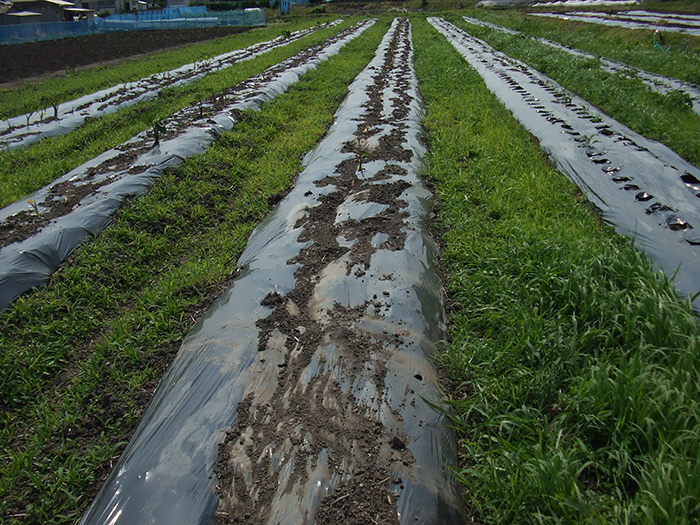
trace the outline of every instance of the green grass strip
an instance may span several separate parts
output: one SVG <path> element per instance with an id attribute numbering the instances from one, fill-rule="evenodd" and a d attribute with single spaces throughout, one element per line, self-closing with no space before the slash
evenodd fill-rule
<path id="1" fill-rule="evenodd" d="M 373 55 L 387 24 L 380 22 L 343 48 L 340 54 L 303 77 L 288 93 L 265 105 L 261 112 L 245 112 L 240 123 L 205 154 L 187 160 L 179 168 L 166 173 L 146 196 L 125 206 L 115 217 L 113 225 L 93 241 L 81 247 L 45 288 L 22 297 L 0 316 L 0 451 L 0 523 L 63 523 L 74 521 L 86 508 L 132 432 L 165 367 L 170 363 L 185 333 L 238 272 L 235 264 L 251 231 L 291 183 L 301 167 L 302 156 L 319 141 L 332 122 L 332 115 L 347 92 L 347 86 Z"/>
<path id="2" fill-rule="evenodd" d="M 54 104 L 70 101 L 84 95 L 122 83 L 132 82 L 151 75 L 174 69 L 186 64 L 204 60 L 260 42 L 272 39 L 287 31 L 293 31 L 309 27 L 316 22 L 305 20 L 287 24 L 277 24 L 262 28 L 253 28 L 243 33 L 235 34 L 185 46 L 178 49 L 165 50 L 134 58 L 128 58 L 116 63 L 75 70 L 70 70 L 61 76 L 23 82 L 15 87 L 0 89 L 0 119 L 3 119 L 49 108 Z"/>
<path id="3" fill-rule="evenodd" d="M 700 141 L 696 140 L 700 127 L 700 116 L 693 111 L 691 101 L 677 92 L 664 95 L 653 92 L 640 80 L 617 74 L 613 75 L 601 69 L 599 60 L 582 59 L 522 36 L 516 36 L 467 23 L 459 16 L 447 17 L 459 27 L 489 43 L 492 47 L 524 62 L 580 96 L 629 128 L 651 139 L 662 142 L 694 165 L 700 165 Z M 686 61 L 686 68 L 691 69 L 699 60 L 692 62 Z"/>
<path id="4" fill-rule="evenodd" d="M 91 120 L 79 128 L 63 136 L 44 139 L 26 148 L 19 148 L 0 152 L 0 207 L 10 204 L 39 189 L 78 166 L 100 154 L 124 142 L 149 127 L 148 122 L 164 118 L 182 108 L 221 92 L 312 45 L 320 42 L 354 23 L 357 19 L 347 21 L 335 27 L 321 30 L 298 41 L 219 72 L 211 74 L 189 85 L 162 90 L 159 98 L 138 104 L 113 114 Z"/>
<path id="5" fill-rule="evenodd" d="M 440 361 L 453 375 L 452 404 L 461 446 L 461 463 L 456 475 L 464 483 L 466 499 L 471 511 L 490 523 L 697 523 L 700 500 L 700 329 L 689 305 L 680 300 L 670 284 L 659 279 L 647 261 L 628 242 L 603 225 L 575 188 L 549 165 L 540 150 L 442 36 L 424 22 L 414 23 L 416 70 L 427 106 L 425 125 L 431 150 L 428 178 L 438 198 L 451 336 Z"/>

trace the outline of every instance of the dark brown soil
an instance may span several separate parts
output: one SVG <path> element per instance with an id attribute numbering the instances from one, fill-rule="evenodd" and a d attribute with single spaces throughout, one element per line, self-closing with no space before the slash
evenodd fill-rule
<path id="1" fill-rule="evenodd" d="M 212 39 L 246 31 L 251 28 L 230 26 L 228 27 L 196 28 L 187 29 L 117 32 L 103 33 L 65 39 L 0 46 L 0 85 L 10 82 L 28 78 L 140 55 L 144 55 L 160 50 Z"/>
<path id="2" fill-rule="evenodd" d="M 67 181 L 53 186 L 49 194 L 45 200 L 39 203 L 29 201 L 27 210 L 11 216 L 6 220 L 0 223 L 0 248 L 16 242 L 22 241 L 36 233 L 54 219 L 70 213 L 75 207 L 79 206 L 82 199 L 92 194 L 99 188 L 109 183 L 111 179 L 106 179 L 99 182 L 88 182 L 92 175 L 88 175 L 85 180 L 75 181 Z"/>
<path id="3" fill-rule="evenodd" d="M 401 486 L 402 480 L 394 475 L 397 465 L 410 465 L 415 461 L 406 443 L 406 436 L 389 433 L 376 411 L 359 404 L 353 394 L 344 391 L 333 375 L 317 370 L 307 385 L 303 377 L 318 359 L 324 360 L 322 348 L 330 345 L 338 351 L 349 384 L 361 377 L 375 384 L 381 393 L 387 372 L 386 364 L 402 342 L 399 334 L 369 334 L 356 327 L 370 309 L 379 313 L 391 300 L 386 293 L 352 309 L 338 303 L 323 312 L 316 303 L 315 290 L 325 271 L 342 257 L 346 260 L 346 274 L 362 279 L 376 250 L 371 241 L 381 232 L 388 239 L 378 248 L 391 251 L 405 249 L 404 223 L 406 202 L 399 197 L 410 184 L 402 180 L 377 184 L 390 178 L 389 174 L 403 176 L 407 171 L 397 163 L 411 160 L 412 150 L 406 149 L 403 125 L 395 121 L 405 115 L 410 96 L 394 99 L 397 109 L 389 119 L 382 117 L 382 94 L 389 70 L 408 63 L 407 57 L 396 57 L 395 50 L 403 33 L 397 30 L 383 68 L 378 71 L 368 92 L 367 112 L 358 122 L 356 131 L 342 149 L 356 156 L 337 165 L 334 174 L 315 183 L 320 187 L 331 188 L 295 227 L 304 229 L 297 241 L 310 244 L 287 263 L 297 265 L 295 288 L 284 296 L 271 292 L 261 303 L 273 309 L 272 314 L 258 322 L 260 361 L 277 354 L 267 352 L 284 344 L 286 357 L 277 365 L 277 391 L 261 401 L 251 394 L 239 405 L 237 423 L 220 446 L 216 469 L 220 502 L 215 523 L 266 523 L 273 516 L 280 492 L 297 494 L 298 487 L 308 487 L 321 462 L 338 479 L 318 505 L 304 501 L 304 521 L 325 524 L 398 524 L 397 501 L 399 496 L 393 488 Z M 350 199 L 384 205 L 384 211 L 369 219 L 336 221 L 339 206 Z M 367 138 L 376 134 L 378 125 L 394 124 L 395 131 L 381 138 L 377 148 L 366 148 Z M 291 471 L 281 490 L 280 474 L 273 464 L 273 452 L 289 458 L 284 469 Z M 362 176 L 362 163 L 385 160 L 385 168 L 370 178 Z M 356 242 L 349 248 L 339 244 L 339 238 Z"/>

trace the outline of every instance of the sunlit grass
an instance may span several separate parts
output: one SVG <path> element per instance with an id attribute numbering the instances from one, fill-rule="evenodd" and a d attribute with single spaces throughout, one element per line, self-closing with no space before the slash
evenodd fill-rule
<path id="1" fill-rule="evenodd" d="M 429 178 L 441 203 L 439 217 L 451 318 L 451 340 L 441 359 L 454 378 L 454 420 L 462 445 L 461 466 L 458 472 L 470 509 L 489 523 L 696 523 L 700 489 L 698 446 L 700 442 L 700 336 L 697 321 L 688 303 L 680 300 L 670 283 L 657 275 L 641 254 L 627 241 L 605 227 L 571 184 L 549 166 L 536 144 L 486 88 L 480 78 L 437 33 L 416 22 L 416 67 L 428 110 L 425 123 L 431 149 Z"/>
<path id="2" fill-rule="evenodd" d="M 665 32 L 663 36 L 666 47 L 671 46 L 670 51 L 665 53 L 653 47 L 654 37 L 654 29 L 632 29 L 551 18 L 529 16 L 526 11 L 512 10 L 506 11 L 474 10 L 469 15 L 503 26 L 518 30 L 526 34 L 543 38 L 564 44 L 589 53 L 634 66 L 651 72 L 700 84 L 700 39 L 686 34 Z"/>

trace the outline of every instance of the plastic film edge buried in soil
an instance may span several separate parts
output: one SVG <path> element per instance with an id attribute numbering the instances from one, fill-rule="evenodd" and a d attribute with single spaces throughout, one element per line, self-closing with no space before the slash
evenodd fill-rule
<path id="1" fill-rule="evenodd" d="M 71 101 L 61 103 L 51 108 L 40 109 L 31 113 L 12 117 L 0 122 L 0 149 L 11 149 L 30 145 L 45 137 L 51 137 L 66 134 L 84 124 L 88 119 L 110 114 L 138 103 L 158 97 L 161 89 L 185 85 L 200 79 L 209 74 L 226 69 L 240 62 L 252 59 L 272 50 L 289 44 L 320 29 L 331 27 L 342 23 L 342 19 L 341 19 L 293 32 L 287 37 L 277 37 L 271 40 L 253 44 L 245 48 L 228 52 L 215 57 L 184 65 L 172 70 L 148 76 L 141 79 L 107 88 Z"/>
<path id="2" fill-rule="evenodd" d="M 144 132 L 75 169 L 29 197 L 0 210 L 0 220 L 4 222 L 21 215 L 26 221 L 40 223 L 35 233 L 23 240 L 0 248 L 0 311 L 6 308 L 17 296 L 43 283 L 82 242 L 101 231 L 110 223 L 112 215 L 125 199 L 145 193 L 166 169 L 179 165 L 183 159 L 205 152 L 220 133 L 231 129 L 235 125 L 237 112 L 256 108 L 284 92 L 304 74 L 340 51 L 342 47 L 373 24 L 375 20 L 365 20 L 317 45 L 310 48 L 237 85 L 230 96 L 218 96 L 201 104 L 185 108 L 165 120 L 163 136 L 158 146 L 153 146 L 149 132 Z M 51 214 L 55 209 L 61 214 L 53 219 Z M 28 203 L 33 203 L 36 209 L 28 211 Z"/>
<path id="3" fill-rule="evenodd" d="M 606 115 L 579 97 L 567 91 L 552 80 L 519 61 L 495 50 L 482 41 L 442 19 L 429 17 L 429 22 L 448 40 L 484 80 L 487 86 L 513 114 L 515 118 L 539 140 L 541 146 L 564 174 L 581 189 L 588 200 L 600 210 L 604 219 L 620 233 L 630 238 L 669 279 L 683 296 L 691 298 L 700 290 L 700 170 L 660 143 L 647 139 Z M 695 298 L 693 305 L 696 311 L 700 311 L 700 298 Z"/>
<path id="4" fill-rule="evenodd" d="M 216 522 L 281 523 L 342 522 L 334 512 L 357 518 L 369 503 L 385 523 L 463 523 L 465 519 L 457 483 L 445 470 L 456 463 L 455 442 L 442 413 L 434 408 L 442 398 L 429 357 L 446 334 L 441 283 L 437 274 L 437 247 L 426 230 L 433 198 L 419 177 L 424 149 L 420 141 L 422 109 L 412 65 L 410 26 L 406 19 L 395 19 L 369 65 L 354 79 L 326 137 L 306 158 L 306 166 L 290 192 L 255 230 L 238 262 L 241 274 L 186 337 L 176 358 L 161 382 L 138 429 L 82 523 L 208 523 L 213 517 Z"/>

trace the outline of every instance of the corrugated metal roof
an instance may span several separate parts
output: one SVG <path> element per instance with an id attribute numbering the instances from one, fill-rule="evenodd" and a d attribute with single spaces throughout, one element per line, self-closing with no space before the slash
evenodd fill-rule
<path id="1" fill-rule="evenodd" d="M 63 7 L 74 7 L 75 3 L 64 0 L 43 0 L 49 3 Z"/>
<path id="2" fill-rule="evenodd" d="M 15 16 L 20 17 L 37 16 L 41 16 L 41 14 L 39 13 L 28 11 L 18 11 L 20 12 L 16 12 L 6 13 L 5 16 Z"/>
<path id="3" fill-rule="evenodd" d="M 44 1 L 55 5 L 67 7 L 76 5 L 72 2 L 64 0 L 12 0 L 12 4 L 24 4 L 39 3 Z"/>

